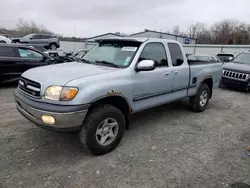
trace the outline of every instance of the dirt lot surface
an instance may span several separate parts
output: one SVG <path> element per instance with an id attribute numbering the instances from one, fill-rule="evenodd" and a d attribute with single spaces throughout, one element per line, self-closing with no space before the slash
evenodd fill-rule
<path id="1" fill-rule="evenodd" d="M 24 187 L 22 188 L 37 187 L 93 188 L 98 187 L 113 188 L 117 187 L 121 188 L 171 187 L 189 187 L 193 188 L 210 187 L 237 187 L 236 185 L 250 184 L 250 159 L 247 148 L 250 144 L 250 94 L 218 89 L 214 90 L 214 96 L 205 112 L 197 114 L 188 111 L 181 102 L 163 106 L 137 114 L 133 118 L 133 122 L 129 131 L 127 131 L 121 143 L 116 150 L 106 155 L 99 157 L 89 155 L 82 148 L 77 139 L 77 134 L 56 133 L 41 129 L 26 120 L 16 110 L 12 95 L 14 88 L 10 87 L 0 89 L 0 188 L 7 188 Z"/>

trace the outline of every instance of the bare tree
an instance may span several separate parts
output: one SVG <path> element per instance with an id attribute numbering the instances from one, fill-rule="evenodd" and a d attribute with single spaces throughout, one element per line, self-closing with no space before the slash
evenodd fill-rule
<path id="1" fill-rule="evenodd" d="M 53 33 L 51 32 L 46 28 L 42 25 L 38 25 L 33 21 L 26 21 L 22 19 L 19 19 L 16 25 L 16 32 L 20 33 L 17 35 L 22 35 L 22 36 L 32 33 Z"/>
<path id="2" fill-rule="evenodd" d="M 181 28 L 177 25 L 172 28 L 172 33 L 175 35 L 180 35 L 181 34 L 180 29 Z"/>

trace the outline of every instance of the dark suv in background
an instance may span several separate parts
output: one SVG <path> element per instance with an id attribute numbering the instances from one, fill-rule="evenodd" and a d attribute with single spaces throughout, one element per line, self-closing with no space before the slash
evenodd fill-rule
<path id="1" fill-rule="evenodd" d="M 30 46 L 23 44 L 0 44 L 0 84 L 9 83 L 18 81 L 22 73 L 31 68 L 53 64 L 68 62 L 75 60 L 64 57 L 51 57 L 48 55 L 38 50 L 32 46 Z"/>
<path id="2" fill-rule="evenodd" d="M 246 90 L 250 91 L 250 53 L 248 52 L 243 52 L 234 58 L 231 62 L 224 64 L 223 69 L 223 73 L 222 78 L 220 84 L 221 88 L 223 86 L 228 86 L 232 88 L 237 88 L 246 91 Z"/>
<path id="3" fill-rule="evenodd" d="M 30 44 L 37 44 L 42 45 L 47 49 L 52 49 L 54 50 L 60 47 L 59 38 L 57 36 L 49 34 L 29 34 L 19 39 L 15 39 L 11 41 L 16 42 Z"/>

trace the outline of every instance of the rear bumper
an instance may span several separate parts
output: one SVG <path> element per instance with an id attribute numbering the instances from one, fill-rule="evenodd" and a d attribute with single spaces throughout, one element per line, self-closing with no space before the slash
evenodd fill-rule
<path id="1" fill-rule="evenodd" d="M 81 126 L 86 116 L 88 109 L 89 105 L 80 106 L 74 107 L 74 110 L 69 111 L 70 108 L 61 105 L 57 105 L 47 104 L 37 105 L 37 101 L 33 101 L 32 99 L 26 97 L 26 101 L 22 100 L 24 96 L 16 90 L 14 94 L 14 96 L 16 103 L 17 110 L 27 119 L 36 125 L 42 128 L 61 132 L 64 131 L 76 131 L 80 130 L 80 126 Z M 44 115 L 51 116 L 55 119 L 55 123 L 52 125 L 44 123 L 41 117 Z M 47 110 L 45 109 L 47 106 Z"/>

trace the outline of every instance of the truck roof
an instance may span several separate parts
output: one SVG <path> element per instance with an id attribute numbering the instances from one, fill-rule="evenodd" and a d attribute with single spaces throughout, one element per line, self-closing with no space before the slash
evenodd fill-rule
<path id="1" fill-rule="evenodd" d="M 163 42 L 161 41 L 171 42 L 178 43 L 177 41 L 173 40 L 166 39 L 152 38 L 136 37 L 108 37 L 106 38 L 96 39 L 97 42 L 106 41 L 111 41 L 109 40 L 116 41 L 126 41 L 137 42 L 141 42 L 141 43 L 151 40 L 149 41 L 156 42 Z"/>

